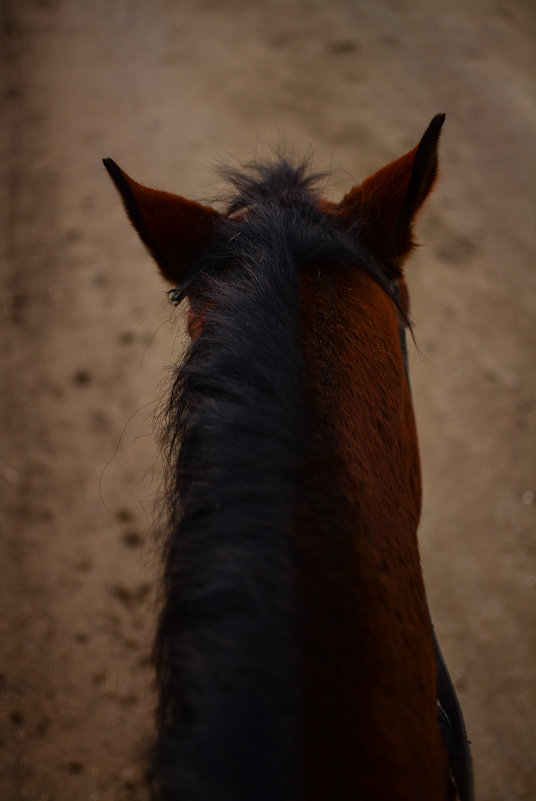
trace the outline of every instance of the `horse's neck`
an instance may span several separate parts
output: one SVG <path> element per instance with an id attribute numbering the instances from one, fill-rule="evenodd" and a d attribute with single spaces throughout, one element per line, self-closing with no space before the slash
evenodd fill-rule
<path id="1" fill-rule="evenodd" d="M 323 312 L 321 322 L 313 302 L 307 330 L 314 333 L 304 344 L 310 383 L 311 442 L 304 464 L 305 500 L 298 511 L 296 523 L 303 638 L 301 649 L 304 675 L 308 678 L 305 696 L 305 757 L 310 768 L 311 798 L 349 797 L 348 788 L 362 787 L 363 797 L 374 799 L 443 799 L 437 779 L 446 768 L 435 715 L 435 669 L 428 614 L 416 539 L 420 500 L 420 483 L 413 415 L 408 389 L 399 382 L 393 385 L 394 371 L 388 348 L 379 347 L 374 357 L 374 382 L 363 354 L 361 377 L 355 372 L 360 360 L 359 348 L 348 334 L 352 320 L 332 319 Z M 377 344 L 377 333 L 363 326 L 362 342 Z"/>

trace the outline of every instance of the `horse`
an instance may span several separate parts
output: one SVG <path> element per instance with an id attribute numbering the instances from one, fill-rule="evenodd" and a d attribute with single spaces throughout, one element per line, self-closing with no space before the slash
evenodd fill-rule
<path id="1" fill-rule="evenodd" d="M 470 755 L 460 708 L 430 621 L 417 541 L 422 492 L 418 445 L 407 366 L 406 329 L 411 327 L 404 263 L 414 247 L 413 222 L 435 183 L 438 170 L 438 142 L 445 115 L 436 115 L 416 147 L 355 186 L 337 203 L 323 199 L 307 162 L 295 164 L 284 158 L 223 171 L 232 189 L 225 211 L 137 183 L 108 158 L 104 162 L 134 227 L 169 285 L 172 303 L 188 302 L 189 348 L 175 372 L 166 413 L 169 527 L 164 556 L 162 605 L 155 642 L 158 700 L 155 740 L 147 775 L 152 799 L 182 801 L 441 801 L 472 798 Z"/>

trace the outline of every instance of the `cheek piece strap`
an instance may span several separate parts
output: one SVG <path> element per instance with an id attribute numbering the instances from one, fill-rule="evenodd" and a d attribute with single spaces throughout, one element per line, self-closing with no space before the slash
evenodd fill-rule
<path id="1" fill-rule="evenodd" d="M 461 708 L 453 683 L 451 679 L 432 624 L 437 675 L 436 679 L 437 697 L 437 717 L 442 737 L 448 756 L 451 773 L 460 801 L 474 801 L 474 786 L 472 761 L 469 742 Z M 411 391 L 409 376 L 408 354 L 406 336 L 406 325 L 399 310 L 399 340 L 407 381 Z M 398 281 L 394 281 L 391 285 L 393 297 L 400 306 L 400 290 Z"/>

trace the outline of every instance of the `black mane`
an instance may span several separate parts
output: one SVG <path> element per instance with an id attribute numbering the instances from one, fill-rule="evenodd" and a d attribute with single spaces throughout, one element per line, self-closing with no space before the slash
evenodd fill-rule
<path id="1" fill-rule="evenodd" d="M 195 307 L 207 309 L 200 336 L 192 343 L 176 373 L 167 411 L 170 523 L 165 570 L 165 596 L 155 645 L 159 688 L 159 732 L 150 772 L 156 799 L 181 797 L 193 801 L 238 801 L 298 797 L 297 664 L 291 516 L 306 433 L 303 398 L 305 373 L 300 353 L 299 274 L 304 264 L 328 258 L 357 262 L 391 292 L 381 270 L 319 211 L 313 178 L 303 164 L 293 169 L 285 160 L 272 165 L 255 165 L 245 174 L 230 169 L 225 172 L 235 191 L 222 224 L 220 241 L 201 255 L 190 271 L 186 287 Z"/>

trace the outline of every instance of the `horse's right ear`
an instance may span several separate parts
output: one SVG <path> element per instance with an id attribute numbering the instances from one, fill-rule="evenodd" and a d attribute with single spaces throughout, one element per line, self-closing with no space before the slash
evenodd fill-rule
<path id="1" fill-rule="evenodd" d="M 136 182 L 120 169 L 112 159 L 106 158 L 103 162 L 123 201 L 127 214 L 140 237 L 154 258 L 164 278 L 175 286 L 180 285 L 189 267 L 201 249 L 209 245 L 216 239 L 220 214 L 212 208 L 167 192 L 151 189 Z"/>
<path id="2" fill-rule="evenodd" d="M 439 114 L 434 117 L 418 145 L 408 153 L 379 170 L 359 185 L 353 187 L 338 206 L 338 212 L 346 219 L 349 226 L 357 226 L 361 243 L 376 257 L 392 264 L 394 270 L 399 270 L 404 259 L 413 247 L 412 231 L 415 217 L 433 187 L 438 171 L 438 143 L 445 115 Z"/>

